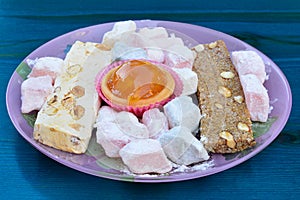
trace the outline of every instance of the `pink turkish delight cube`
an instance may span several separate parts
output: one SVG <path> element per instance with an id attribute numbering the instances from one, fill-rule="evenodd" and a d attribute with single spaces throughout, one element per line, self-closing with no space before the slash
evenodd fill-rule
<path id="1" fill-rule="evenodd" d="M 161 27 L 157 27 L 153 28 L 142 28 L 137 32 L 140 34 L 144 37 L 149 39 L 149 40 L 165 38 L 168 38 L 168 34 L 165 28 Z"/>
<path id="2" fill-rule="evenodd" d="M 244 91 L 245 99 L 246 104 L 249 111 L 250 112 L 251 120 L 254 121 L 266 122 L 268 118 L 269 110 L 269 97 L 266 89 L 261 82 L 256 76 L 252 74 L 247 74 L 249 75 L 244 75 L 240 76 L 241 83 Z"/>
<path id="3" fill-rule="evenodd" d="M 54 82 L 57 76 L 61 73 L 63 68 L 64 62 L 62 59 L 54 57 L 42 57 L 35 60 L 29 60 L 27 61 L 29 65 L 33 67 L 31 73 L 27 76 L 30 77 L 34 77 L 45 76 L 47 75 L 51 77 L 54 84 Z"/>
<path id="4" fill-rule="evenodd" d="M 162 38 L 152 39 L 153 40 L 149 41 L 148 45 L 150 45 L 147 47 L 157 47 L 162 49 L 163 50 L 172 50 L 172 46 L 176 45 L 177 46 L 184 46 L 184 43 L 182 39 L 181 38 L 173 37 L 174 36 L 166 38 Z"/>
<path id="5" fill-rule="evenodd" d="M 25 80 L 24 81 L 21 86 L 21 98 L 22 102 L 21 107 L 21 112 L 24 113 L 28 113 L 35 110 L 40 110 L 42 106 L 46 100 L 49 95 L 53 92 L 52 79 L 50 76 L 43 76 L 39 77 L 35 77 L 29 78 Z"/>
<path id="6" fill-rule="evenodd" d="M 139 48 L 148 47 L 149 45 L 149 40 L 146 39 L 148 38 L 144 38 L 141 34 L 134 32 L 130 32 L 126 33 L 123 33 L 121 36 L 120 41 L 125 42 L 123 43 L 130 47 L 135 47 Z"/>
<path id="7" fill-rule="evenodd" d="M 261 83 L 265 83 L 264 82 L 266 79 L 265 65 L 261 57 L 254 51 L 235 51 L 233 52 L 232 53 L 231 58 L 234 65 L 240 76 L 248 74 L 253 74 L 257 76 Z"/>
<path id="8" fill-rule="evenodd" d="M 108 106 L 103 106 L 99 109 L 96 123 L 103 121 L 105 121 L 114 122 L 118 113 L 117 111 L 116 111 L 112 108 Z"/>
<path id="9" fill-rule="evenodd" d="M 144 124 L 140 123 L 138 119 L 133 113 L 124 111 L 122 111 L 117 114 L 115 121 L 116 126 L 117 126 L 129 137 L 133 139 L 142 139 L 149 138 L 149 132 L 147 128 Z"/>
<path id="10" fill-rule="evenodd" d="M 97 123 L 97 130 L 96 134 L 97 142 L 98 143 L 102 146 L 105 151 L 105 154 L 109 157 L 120 157 L 119 152 L 121 148 L 122 148 L 131 141 L 129 137 L 120 129 L 119 128 L 114 122 L 106 121 L 101 121 Z"/>
<path id="11" fill-rule="evenodd" d="M 161 111 L 157 108 L 156 108 L 145 111 L 143 114 L 142 120 L 143 124 L 145 124 L 149 131 L 149 137 L 153 139 L 154 139 L 158 138 L 161 134 L 168 130 L 168 122 L 166 117 L 163 112 L 159 112 Z"/>
<path id="12" fill-rule="evenodd" d="M 150 173 L 165 173 L 169 172 L 172 168 L 171 162 L 167 158 L 160 144 L 157 140 L 149 139 L 143 139 L 139 140 L 136 140 L 129 143 L 120 150 L 120 155 L 123 161 L 127 166 L 133 173 L 141 174 Z"/>
<path id="13" fill-rule="evenodd" d="M 120 149 L 131 141 L 141 139 L 149 138 L 149 132 L 147 128 L 144 124 L 140 123 L 136 116 L 129 112 L 121 111 L 123 112 L 118 112 L 108 106 L 102 106 L 99 111 L 96 123 L 97 132 L 96 133 L 97 142 L 103 147 L 107 156 L 112 157 L 120 157 L 119 153 Z"/>
<path id="14" fill-rule="evenodd" d="M 146 48 L 147 58 L 149 60 L 155 61 L 158 62 L 163 63 L 165 59 L 165 56 L 164 51 L 158 48 Z"/>
<path id="15" fill-rule="evenodd" d="M 174 45 L 173 43 L 173 45 L 165 49 L 167 50 L 165 56 L 165 64 L 171 67 L 178 68 L 187 68 L 192 69 L 193 64 L 194 60 L 194 55 L 192 51 L 190 49 L 183 45 Z"/>

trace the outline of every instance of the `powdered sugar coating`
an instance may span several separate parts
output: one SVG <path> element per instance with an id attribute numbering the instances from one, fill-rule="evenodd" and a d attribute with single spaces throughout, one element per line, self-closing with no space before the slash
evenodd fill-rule
<path id="1" fill-rule="evenodd" d="M 58 75 L 61 74 L 63 68 L 64 62 L 62 59 L 55 57 L 42 57 L 34 60 L 27 60 L 27 64 L 28 62 L 31 67 L 32 65 L 32 70 L 28 77 L 34 77 L 45 76 L 47 75 L 51 77 L 53 82 L 53 84 L 55 80 Z"/>
<path id="2" fill-rule="evenodd" d="M 249 111 L 250 112 L 251 120 L 254 121 L 266 122 L 268 118 L 269 110 L 270 112 L 269 103 L 269 97 L 267 91 L 260 81 L 256 76 L 252 74 L 250 74 L 246 75 L 240 76 L 241 83 L 244 91 L 246 104 Z"/>
<path id="3" fill-rule="evenodd" d="M 203 145 L 199 140 L 195 138 L 188 128 L 182 126 L 178 126 L 171 129 L 159 137 L 159 140 L 168 158 L 174 162 L 174 163 L 182 165 L 188 165 L 199 162 L 204 161 L 209 159 L 209 156 Z"/>
<path id="4" fill-rule="evenodd" d="M 155 109 L 151 109 L 145 112 L 144 113 L 142 119 L 143 124 L 145 124 L 149 131 L 150 137 L 150 138 L 155 139 L 157 138 L 166 131 L 168 130 L 168 122 L 166 116 L 157 108 L 153 108 Z"/>
<path id="5" fill-rule="evenodd" d="M 136 140 L 131 142 L 124 147 L 120 151 L 120 155 L 123 161 L 128 167 L 131 171 L 137 174 L 154 173 L 164 173 L 169 172 L 172 168 L 171 162 L 167 158 L 160 144 L 157 140 L 149 139 L 145 139 L 143 140 Z"/>
<path id="6" fill-rule="evenodd" d="M 52 92 L 54 88 L 52 85 L 52 78 L 49 76 L 41 76 L 39 77 L 35 77 L 29 78 L 24 81 L 21 86 L 21 98 L 22 102 L 21 107 L 21 112 L 24 113 L 28 113 L 35 110 L 40 110 L 47 98 Z"/>
<path id="7" fill-rule="evenodd" d="M 201 115 L 199 107 L 193 103 L 192 98 L 188 96 L 180 96 L 167 103 L 164 107 L 164 112 L 168 120 L 169 124 L 171 128 L 178 126 L 182 126 L 186 127 L 192 132 L 197 130 L 199 126 L 200 118 L 201 120 Z"/>
<path id="8" fill-rule="evenodd" d="M 231 58 L 233 63 L 235 67 L 238 72 L 239 76 L 250 74 L 256 75 L 262 84 L 266 79 L 265 65 L 261 57 L 254 51 L 234 51 L 233 53 L 232 51 Z"/>

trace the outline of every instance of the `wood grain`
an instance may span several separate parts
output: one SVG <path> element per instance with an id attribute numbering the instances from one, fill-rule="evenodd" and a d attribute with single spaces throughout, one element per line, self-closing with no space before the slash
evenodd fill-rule
<path id="1" fill-rule="evenodd" d="M 180 0 L 126 1 L 112 0 L 108 1 L 98 0 L 59 1 L 15 0 L 6 1 L 0 0 L 0 87 L 1 103 L 0 128 L 1 132 L 0 143 L 0 199 L 139 199 L 143 198 L 152 199 L 288 199 L 300 199 L 300 125 L 299 83 L 300 71 L 300 5 L 299 1 L 288 0 L 282 1 L 242 1 L 238 0 L 224 1 L 219 0 L 207 1 Z M 211 176 L 183 182 L 163 184 L 141 184 L 118 182 L 90 176 L 66 167 L 50 159 L 39 152 L 21 137 L 15 129 L 8 116 L 5 104 L 5 95 L 7 84 L 11 75 L 19 63 L 31 52 L 44 43 L 64 33 L 83 27 L 102 23 L 127 19 L 155 19 L 177 21 L 200 25 L 230 34 L 252 45 L 270 57 L 281 69 L 285 74 L 292 88 L 293 100 L 293 108 L 289 120 L 284 129 L 277 139 L 263 151 L 246 162 L 233 168 Z"/>

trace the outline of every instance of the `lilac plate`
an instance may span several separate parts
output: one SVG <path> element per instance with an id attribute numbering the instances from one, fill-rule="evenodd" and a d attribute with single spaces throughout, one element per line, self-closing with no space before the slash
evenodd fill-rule
<path id="1" fill-rule="evenodd" d="M 291 110 L 292 100 L 291 91 L 288 82 L 278 66 L 267 57 L 256 49 L 249 45 L 233 37 L 223 33 L 203 27 L 187 24 L 174 22 L 143 20 L 141 21 L 136 21 L 138 27 L 156 27 L 160 26 L 169 29 L 178 31 L 178 34 L 183 33 L 182 37 L 186 36 L 193 38 L 193 42 L 206 43 L 220 39 L 224 40 L 228 47 L 229 51 L 240 50 L 254 50 L 263 58 L 269 77 L 265 84 L 268 91 L 273 109 L 270 115 L 268 123 L 262 124 L 254 124 L 253 127 L 257 144 L 254 148 L 249 149 L 239 153 L 227 155 L 217 154 L 211 155 L 211 160 L 194 166 L 189 168 L 181 167 L 167 174 L 159 175 L 135 175 L 128 173 L 120 160 L 106 157 L 101 147 L 95 141 L 95 134 L 93 134 L 88 150 L 85 154 L 79 155 L 72 154 L 53 149 L 36 142 L 33 138 L 33 129 L 31 124 L 34 120 L 31 115 L 22 115 L 20 111 L 21 104 L 20 93 L 21 84 L 30 69 L 23 61 L 13 74 L 9 82 L 7 90 L 6 99 L 7 107 L 9 115 L 14 125 L 19 132 L 27 141 L 44 154 L 64 165 L 82 172 L 97 176 L 116 180 L 142 182 L 170 182 L 193 179 L 210 175 L 220 172 L 233 167 L 249 159 L 267 147 L 279 134 L 287 122 Z M 38 48 L 25 58 L 24 61 L 29 58 L 34 59 L 38 57 L 48 56 L 52 56 L 64 58 L 67 50 L 76 40 L 94 42 L 101 42 L 103 34 L 112 29 L 114 23 L 108 23 L 80 29 L 63 35 L 52 40 Z"/>

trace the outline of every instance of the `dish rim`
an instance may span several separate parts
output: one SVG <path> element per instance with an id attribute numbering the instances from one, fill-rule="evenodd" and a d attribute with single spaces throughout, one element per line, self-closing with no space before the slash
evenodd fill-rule
<path id="1" fill-rule="evenodd" d="M 273 61 L 257 49 L 239 39 L 225 33 L 201 26 L 179 22 L 155 20 L 134 20 L 141 25 L 145 24 L 148 26 L 154 26 L 161 23 L 166 23 L 172 25 L 186 26 L 192 29 L 202 29 L 201 31 L 205 30 L 206 35 L 210 33 L 221 35 L 225 40 L 233 40 L 242 44 L 254 50 L 270 62 L 270 64 L 284 83 L 284 88 L 288 95 L 286 98 L 288 99 L 287 108 L 283 114 L 283 118 L 281 118 L 281 122 L 276 129 L 277 133 L 272 133 L 270 137 L 253 151 L 239 159 L 224 165 L 218 167 L 205 170 L 206 174 L 201 171 L 197 171 L 189 173 L 172 174 L 171 176 L 161 177 L 157 179 L 153 179 L 153 177 L 141 176 L 135 176 L 134 180 L 124 179 L 123 174 L 117 175 L 113 174 L 109 174 L 106 176 L 102 174 L 98 174 L 97 171 L 89 169 L 58 157 L 39 145 L 31 138 L 30 138 L 18 124 L 15 118 L 12 114 L 11 107 L 12 106 L 9 101 L 10 93 L 12 89 L 14 80 L 18 75 L 15 69 L 8 82 L 6 93 L 6 107 L 10 118 L 14 126 L 22 137 L 42 153 L 54 160 L 66 166 L 79 171 L 99 177 L 115 180 L 121 180 L 139 182 L 171 182 L 187 180 L 204 177 L 227 170 L 240 164 L 251 158 L 259 153 L 273 142 L 283 129 L 287 122 L 291 112 L 292 106 L 292 95 L 289 83 L 283 72 L 281 70 Z M 26 56 L 22 62 L 29 56 L 38 52 L 46 46 L 51 45 L 54 41 L 59 40 L 78 32 L 92 29 L 96 29 L 101 26 L 112 27 L 115 22 L 110 22 L 84 27 L 66 33 L 54 38 L 40 46 Z M 101 34 L 98 39 L 101 40 Z"/>

